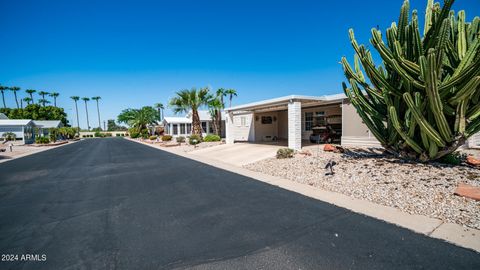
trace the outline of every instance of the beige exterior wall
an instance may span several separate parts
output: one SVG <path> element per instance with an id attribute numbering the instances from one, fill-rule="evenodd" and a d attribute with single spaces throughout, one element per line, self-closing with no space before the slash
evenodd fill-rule
<path id="1" fill-rule="evenodd" d="M 378 141 L 363 122 L 353 105 L 347 100 L 344 100 L 342 104 L 342 139 L 341 144 L 347 146 L 380 146 L 380 143 Z"/>
<path id="2" fill-rule="evenodd" d="M 284 139 L 284 140 L 288 139 L 288 111 L 286 110 L 282 111 L 278 111 L 277 113 L 278 125 L 278 138 L 280 139 Z"/>
<path id="3" fill-rule="evenodd" d="M 267 141 L 271 141 L 273 137 L 277 137 L 278 139 L 278 113 L 276 112 L 267 112 L 265 113 L 255 113 L 254 116 L 255 137 L 255 141 L 258 142 Z M 262 124 L 262 117 L 264 117 L 267 116 L 274 118 L 271 124 Z M 266 138 L 267 136 L 271 138 L 270 139 Z"/>

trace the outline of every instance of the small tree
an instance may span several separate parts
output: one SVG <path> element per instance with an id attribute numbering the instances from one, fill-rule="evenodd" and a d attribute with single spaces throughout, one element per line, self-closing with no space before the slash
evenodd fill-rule
<path id="1" fill-rule="evenodd" d="M 383 60 L 383 65 L 375 66 L 371 52 L 363 45 L 358 45 L 352 29 L 349 37 L 355 51 L 354 68 L 350 66 L 345 57 L 342 58 L 343 68 L 350 87 L 343 83 L 344 91 L 364 122 L 386 150 L 406 158 L 418 159 L 425 161 L 438 159 L 452 152 L 465 143 L 466 139 L 480 130 L 480 20 L 477 16 L 471 23 L 465 22 L 465 12 L 461 11 L 456 15 L 450 10 L 454 0 L 446 0 L 442 9 L 438 3 L 428 0 L 425 19 L 424 36 L 420 35 L 417 13 L 414 9 L 409 22 L 409 2 L 406 0 L 402 6 L 398 25 L 394 23 L 386 30 L 386 45 L 379 30 L 373 27 L 371 43 Z"/>
<path id="2" fill-rule="evenodd" d="M 176 97 L 171 99 L 169 104 L 172 108 L 175 113 L 187 113 L 191 111 L 192 115 L 192 134 L 198 135 L 201 139 L 202 135 L 202 129 L 200 119 L 198 112 L 200 107 L 208 105 L 209 97 L 209 88 L 205 87 L 198 90 L 195 88 L 188 90 L 187 89 L 176 92 Z"/>

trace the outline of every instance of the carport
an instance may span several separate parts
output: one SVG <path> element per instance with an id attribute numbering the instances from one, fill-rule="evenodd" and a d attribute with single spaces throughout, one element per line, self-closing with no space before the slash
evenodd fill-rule
<path id="1" fill-rule="evenodd" d="M 240 141 L 260 143 L 266 143 L 274 141 L 287 141 L 288 147 L 296 150 L 300 150 L 302 146 L 302 141 L 308 141 L 312 133 L 312 129 L 316 123 L 315 119 L 330 116 L 336 116 L 339 124 L 342 125 L 342 102 L 345 98 L 345 94 L 336 94 L 338 95 L 317 96 L 319 97 L 311 96 L 293 95 L 246 104 L 225 109 L 226 113 L 226 140 L 228 144 Z M 341 134 L 341 127 L 339 131 Z"/>

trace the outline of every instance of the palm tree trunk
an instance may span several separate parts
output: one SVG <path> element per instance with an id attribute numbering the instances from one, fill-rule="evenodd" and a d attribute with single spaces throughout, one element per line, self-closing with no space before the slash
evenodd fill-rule
<path id="1" fill-rule="evenodd" d="M 32 101 L 32 103 L 34 103 L 33 94 L 34 93 L 31 93 L 29 94 Z"/>
<path id="2" fill-rule="evenodd" d="M 56 97 L 54 97 L 54 106 L 57 107 L 56 102 Z"/>
<path id="3" fill-rule="evenodd" d="M 17 109 L 20 108 L 19 105 L 17 97 L 17 95 L 16 91 L 14 91 L 14 95 L 17 107 Z"/>
<path id="4" fill-rule="evenodd" d="M 192 134 L 200 136 L 201 139 L 202 137 L 202 131 L 201 124 L 199 116 L 197 109 L 192 109 Z"/>
<path id="5" fill-rule="evenodd" d="M 216 117 L 215 121 L 217 126 L 217 130 L 216 135 L 220 136 L 220 138 L 222 133 L 221 118 L 221 110 L 217 110 Z"/>
<path id="6" fill-rule="evenodd" d="M 23 100 L 21 99 L 20 102 L 20 106 L 22 110 L 23 108 Z"/>
<path id="7" fill-rule="evenodd" d="M 233 95 L 230 95 L 229 102 L 229 107 L 231 108 L 232 103 Z"/>
<path id="8" fill-rule="evenodd" d="M 90 130 L 89 122 L 88 109 L 87 102 L 85 101 L 86 116 L 87 124 L 87 130 Z"/>
<path id="9" fill-rule="evenodd" d="M 97 104 L 97 109 L 98 119 L 99 127 L 101 130 L 101 124 L 100 115 L 99 106 L 99 102 L 97 98 L 96 102 Z"/>
<path id="10" fill-rule="evenodd" d="M 79 135 L 80 130 L 79 123 L 79 119 L 78 108 L 77 101 L 75 101 L 76 114 L 77 122 L 77 134 Z"/>
<path id="11" fill-rule="evenodd" d="M 6 108 L 5 97 L 4 96 L 4 92 L 3 91 L 1 92 L 2 96 L 3 104 L 4 108 Z"/>

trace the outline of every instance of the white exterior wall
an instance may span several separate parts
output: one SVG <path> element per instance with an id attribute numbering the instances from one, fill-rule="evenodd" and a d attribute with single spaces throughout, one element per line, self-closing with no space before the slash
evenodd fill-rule
<path id="1" fill-rule="evenodd" d="M 301 148 L 302 137 L 301 130 L 302 130 L 301 125 L 302 120 L 301 113 L 301 102 L 295 101 L 293 102 L 289 102 L 288 107 L 288 147 L 295 150 L 300 150 Z"/>
<path id="2" fill-rule="evenodd" d="M 226 143 L 232 143 L 236 141 L 248 141 L 252 142 L 255 141 L 255 126 L 253 122 L 254 118 L 253 113 L 243 113 L 235 114 L 229 113 L 227 116 L 227 122 L 225 123 L 226 129 Z"/>
<path id="3" fill-rule="evenodd" d="M 467 140 L 466 146 L 469 148 L 480 148 L 480 133 L 477 133 L 473 135 Z"/>
<path id="4" fill-rule="evenodd" d="M 278 140 L 278 113 L 276 112 L 266 112 L 264 113 L 255 113 L 254 116 L 254 124 L 255 136 L 254 141 L 258 142 L 267 141 L 271 141 L 275 136 Z M 263 124 L 262 121 L 262 117 L 272 117 L 272 123 L 270 124 Z"/>

